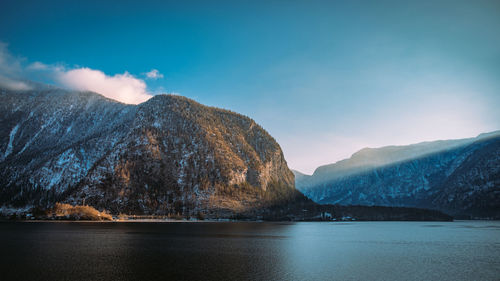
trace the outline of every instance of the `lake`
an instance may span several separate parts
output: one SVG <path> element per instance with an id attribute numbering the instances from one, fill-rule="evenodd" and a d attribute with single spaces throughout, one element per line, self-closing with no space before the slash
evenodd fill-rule
<path id="1" fill-rule="evenodd" d="M 231 222 L 175 223 L 115 222 L 103 223 L 81 222 L 0 222 L 0 280 L 7 280 L 278 280 L 500 280 L 500 221 L 457 221 L 453 222 L 308 222 L 286 223 Z"/>

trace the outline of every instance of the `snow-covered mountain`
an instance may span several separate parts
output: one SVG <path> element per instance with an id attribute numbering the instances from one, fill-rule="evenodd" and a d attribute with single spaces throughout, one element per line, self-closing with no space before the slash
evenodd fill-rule
<path id="1" fill-rule="evenodd" d="M 297 177 L 296 186 L 308 197 L 320 203 L 418 207 L 438 209 L 459 217 L 491 217 L 500 218 L 500 130 L 487 134 L 482 134 L 475 138 L 420 143 L 407 146 L 391 146 L 373 149 L 369 148 L 358 151 L 350 158 L 330 165 L 319 167 L 312 176 Z"/>
<path id="2" fill-rule="evenodd" d="M 139 105 L 127 105 L 103 97 L 95 93 L 69 91 L 51 87 L 37 87 L 34 91 L 13 91 L 0 87 L 0 206 L 17 206 L 36 205 L 49 206 L 55 202 L 83 203 L 114 212 L 156 214 L 194 214 L 201 211 L 208 213 L 225 213 L 244 212 L 295 198 L 299 194 L 294 187 L 294 176 L 288 168 L 280 146 L 265 130 L 248 117 L 226 110 L 205 106 L 184 97 L 172 95 L 158 95 Z"/>

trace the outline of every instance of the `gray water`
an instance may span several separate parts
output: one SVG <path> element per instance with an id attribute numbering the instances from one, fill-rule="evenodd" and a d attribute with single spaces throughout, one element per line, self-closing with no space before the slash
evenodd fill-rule
<path id="1" fill-rule="evenodd" d="M 0 280 L 500 280 L 500 222 L 484 221 L 460 221 L 456 222 L 362 222 L 262 223 L 146 223 L 4 222 L 0 223 Z"/>

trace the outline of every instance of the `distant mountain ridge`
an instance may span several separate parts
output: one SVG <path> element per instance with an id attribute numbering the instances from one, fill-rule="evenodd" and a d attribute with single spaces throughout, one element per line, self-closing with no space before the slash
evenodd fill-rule
<path id="1" fill-rule="evenodd" d="M 312 176 L 297 177 L 296 185 L 305 195 L 319 203 L 417 207 L 437 209 L 461 217 L 474 217 L 495 218 L 500 217 L 500 131 L 482 134 L 475 138 L 429 142 L 405 146 L 391 146 L 373 149 L 369 148 L 358 151 L 351 158 L 318 168 Z"/>

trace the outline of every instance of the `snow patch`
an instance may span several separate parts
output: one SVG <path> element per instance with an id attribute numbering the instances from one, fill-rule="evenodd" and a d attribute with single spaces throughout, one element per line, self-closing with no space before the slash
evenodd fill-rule
<path id="1" fill-rule="evenodd" d="M 19 128 L 19 124 L 17 124 L 11 131 L 9 137 L 9 142 L 5 152 L 3 158 L 4 159 L 9 155 L 12 153 L 13 147 L 13 141 L 16 134 Z"/>

